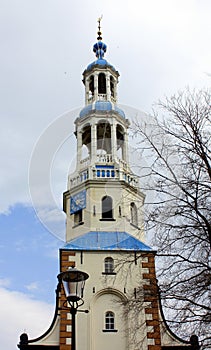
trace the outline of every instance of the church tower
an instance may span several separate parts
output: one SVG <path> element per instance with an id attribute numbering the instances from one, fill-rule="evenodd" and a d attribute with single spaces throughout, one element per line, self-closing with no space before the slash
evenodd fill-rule
<path id="1" fill-rule="evenodd" d="M 102 41 L 101 25 L 99 20 L 97 41 L 92 48 L 97 58 L 93 63 L 89 64 L 83 73 L 83 81 L 85 92 L 85 105 L 75 121 L 75 134 L 77 142 L 77 162 L 75 172 L 68 177 L 67 191 L 63 194 L 64 210 L 66 214 L 66 243 L 60 250 L 60 272 L 64 272 L 71 266 L 86 272 L 90 276 L 86 283 L 83 309 L 88 309 L 88 313 L 77 312 L 76 340 L 77 350 L 131 350 L 141 349 L 152 350 L 171 349 L 171 346 L 180 346 L 185 343 L 176 337 L 166 326 L 160 309 L 154 262 L 155 252 L 145 243 L 143 217 L 144 195 L 139 188 L 139 179 L 132 171 L 130 167 L 128 149 L 128 134 L 129 122 L 123 110 L 118 107 L 118 84 L 119 72 L 104 57 L 108 46 Z M 69 310 L 62 307 L 65 303 L 65 296 L 60 284 L 57 290 L 57 299 L 55 316 L 49 330 L 37 339 L 28 340 L 27 335 L 23 333 L 19 346 L 20 350 L 31 349 L 71 350 L 72 336 L 72 320 Z"/>
<path id="2" fill-rule="evenodd" d="M 61 250 L 61 258 L 62 268 L 68 268 L 67 257 L 71 264 L 87 272 L 90 276 L 86 288 L 85 305 L 90 312 L 87 316 L 79 315 L 78 325 L 79 329 L 77 343 L 79 348 L 96 349 L 118 348 L 127 349 L 129 342 L 129 325 L 120 311 L 127 298 L 128 293 L 133 293 L 138 286 L 137 281 L 140 275 L 140 263 L 135 262 L 135 254 L 142 252 L 149 252 L 153 258 L 151 250 L 144 242 L 143 219 L 142 213 L 144 201 L 144 195 L 140 192 L 138 177 L 130 170 L 128 151 L 128 132 L 129 122 L 123 110 L 118 107 L 117 100 L 117 89 L 119 73 L 104 57 L 107 49 L 106 45 L 102 40 L 101 30 L 99 22 L 97 42 L 92 46 L 97 59 L 86 68 L 83 74 L 83 81 L 85 89 L 85 105 L 75 122 L 75 133 L 77 140 L 77 164 L 75 172 L 68 177 L 68 188 L 64 195 L 64 210 L 67 216 L 66 235 L 66 243 L 65 248 Z M 124 260 L 130 257 L 134 266 L 126 267 L 131 270 L 126 279 L 123 272 Z M 88 336 L 81 339 L 79 335 L 85 328 Z M 107 322 L 112 322 L 108 326 Z"/>
<path id="3" fill-rule="evenodd" d="M 76 171 L 68 177 L 68 188 L 64 195 L 64 210 L 67 216 L 66 240 L 67 244 L 74 239 L 78 239 L 84 234 L 91 233 L 93 238 L 100 235 L 105 239 L 113 237 L 124 232 L 144 242 L 143 221 L 142 212 L 144 200 L 144 195 L 140 192 L 138 177 L 132 173 L 129 165 L 128 148 L 128 132 L 129 122 L 124 113 L 117 105 L 117 87 L 119 74 L 111 64 L 103 58 L 107 48 L 102 41 L 101 32 L 99 27 L 97 42 L 93 47 L 97 60 L 87 66 L 83 74 L 83 81 L 85 88 L 85 105 L 75 122 L 75 133 L 77 140 L 77 162 Z"/>

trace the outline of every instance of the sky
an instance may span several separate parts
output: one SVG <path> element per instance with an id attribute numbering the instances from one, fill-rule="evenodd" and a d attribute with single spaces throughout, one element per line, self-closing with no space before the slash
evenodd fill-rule
<path id="1" fill-rule="evenodd" d="M 49 327 L 54 310 L 55 292 L 58 270 L 58 249 L 64 245 L 65 216 L 62 211 L 62 193 L 66 190 L 68 173 L 74 170 L 76 144 L 74 134 L 74 121 L 84 104 L 84 87 L 82 83 L 82 74 L 87 65 L 96 59 L 91 48 L 96 41 L 97 19 L 103 14 L 102 25 L 103 39 L 108 48 L 105 57 L 120 73 L 118 93 L 119 104 L 129 106 L 149 114 L 157 101 L 187 87 L 200 89 L 210 87 L 211 77 L 211 2 L 207 0 L 132 0 L 128 1 L 60 0 L 0 0 L 0 40 L 1 44 L 0 67 L 0 118 L 1 122 L 0 135 L 0 280 L 0 310 L 1 346 L 6 350 L 14 350 L 22 332 L 26 331 L 30 338 L 39 336 Z"/>

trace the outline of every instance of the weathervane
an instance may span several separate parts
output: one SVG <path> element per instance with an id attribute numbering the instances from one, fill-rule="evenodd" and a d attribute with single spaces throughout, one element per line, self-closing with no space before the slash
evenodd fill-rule
<path id="1" fill-rule="evenodd" d="M 102 17 L 99 17 L 97 21 L 98 23 L 98 30 L 97 34 L 98 34 L 97 40 L 102 40 L 101 24 L 101 22 L 103 15 L 100 16 Z"/>

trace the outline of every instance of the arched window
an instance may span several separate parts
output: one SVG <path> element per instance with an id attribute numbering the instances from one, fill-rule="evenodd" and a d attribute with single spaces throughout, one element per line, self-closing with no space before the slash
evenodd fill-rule
<path id="1" fill-rule="evenodd" d="M 113 258 L 109 257 L 106 257 L 104 261 L 104 267 L 105 273 L 110 274 L 108 273 L 113 273 L 114 271 L 114 262 Z"/>
<path id="2" fill-rule="evenodd" d="M 106 78 L 104 73 L 100 73 L 98 77 L 98 92 L 101 94 L 106 94 Z"/>
<path id="3" fill-rule="evenodd" d="M 115 328 L 115 314 L 113 312 L 109 311 L 108 310 L 105 314 L 105 329 L 108 330 L 114 330 Z"/>
<path id="4" fill-rule="evenodd" d="M 113 215 L 112 202 L 112 198 L 109 196 L 104 196 L 102 199 L 102 219 L 113 219 Z"/>
<path id="5" fill-rule="evenodd" d="M 104 155 L 105 154 L 111 154 L 111 127 L 109 123 L 101 122 L 97 124 L 97 153 L 100 154 Z M 106 158 L 104 157 L 103 157 L 104 159 Z"/>
<path id="6" fill-rule="evenodd" d="M 138 226 L 138 217 L 137 208 L 134 202 L 133 201 L 130 205 L 131 219 L 131 224 L 132 224 L 136 226 Z"/>

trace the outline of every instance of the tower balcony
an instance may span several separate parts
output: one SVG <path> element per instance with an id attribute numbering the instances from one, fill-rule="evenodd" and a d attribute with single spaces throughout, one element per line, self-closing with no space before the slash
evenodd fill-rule
<path id="1" fill-rule="evenodd" d="M 68 180 L 68 188 L 70 189 L 75 187 L 83 183 L 88 180 L 96 180 L 103 181 L 101 180 L 113 181 L 117 180 L 118 181 L 123 181 L 135 188 L 139 188 L 139 178 L 131 172 L 126 163 L 119 158 L 115 163 L 112 159 L 112 156 L 108 154 L 104 155 L 98 155 L 98 158 L 95 164 L 91 166 L 89 157 L 81 161 L 81 165 L 82 165 L 81 169 L 73 174 L 69 175 Z"/>
<path id="2" fill-rule="evenodd" d="M 97 96 L 97 100 L 100 101 L 111 101 L 112 103 L 116 103 L 117 101 L 118 100 L 114 97 L 112 96 L 108 97 L 110 96 L 107 94 L 98 94 Z M 95 97 L 96 96 L 92 95 L 88 97 L 88 103 L 90 104 L 94 102 L 95 102 Z"/>
<path id="3" fill-rule="evenodd" d="M 113 158 L 111 154 L 98 154 L 96 157 L 96 163 L 101 163 L 105 164 L 104 163 L 108 164 L 113 163 Z M 85 167 L 89 166 L 91 163 L 90 157 L 87 157 L 83 159 L 80 162 L 80 168 L 83 169 Z M 126 164 L 126 162 L 123 161 L 121 162 Z M 121 161 L 120 158 L 119 161 Z"/>

